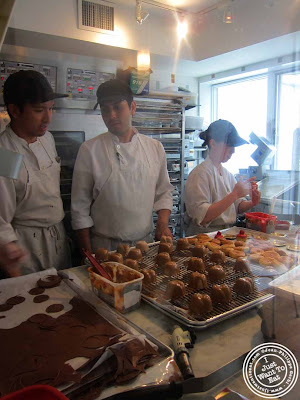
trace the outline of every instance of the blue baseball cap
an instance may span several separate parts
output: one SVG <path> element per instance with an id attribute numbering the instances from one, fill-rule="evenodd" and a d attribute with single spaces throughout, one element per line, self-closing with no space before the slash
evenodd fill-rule
<path id="1" fill-rule="evenodd" d="M 233 124 L 226 120 L 220 119 L 210 124 L 207 130 L 200 133 L 199 137 L 204 140 L 204 146 L 209 144 L 209 140 L 213 138 L 216 142 L 220 142 L 224 143 L 230 147 L 236 147 L 249 143 L 239 136 L 237 131 Z"/>

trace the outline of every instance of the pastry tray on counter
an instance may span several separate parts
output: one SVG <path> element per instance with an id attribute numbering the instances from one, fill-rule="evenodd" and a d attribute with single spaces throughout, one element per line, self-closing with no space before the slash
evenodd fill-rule
<path id="1" fill-rule="evenodd" d="M 189 315 L 188 308 L 191 297 L 194 293 L 201 292 L 201 294 L 210 294 L 212 285 L 208 280 L 208 289 L 197 290 L 189 288 L 188 284 L 190 273 L 187 269 L 187 262 L 192 255 L 190 250 L 174 251 L 171 256 L 172 260 L 176 262 L 180 271 L 175 277 L 169 277 L 163 273 L 163 267 L 157 267 L 155 261 L 159 244 L 157 243 L 152 245 L 141 263 L 141 268 L 146 269 L 155 269 L 157 276 L 157 282 L 153 284 L 143 284 L 142 295 L 143 300 L 167 315 L 183 324 L 197 330 L 203 329 L 254 307 L 274 296 L 266 292 L 267 286 L 264 278 L 257 277 L 250 273 L 234 272 L 233 267 L 235 260 L 227 257 L 225 263 L 218 263 L 224 267 L 226 274 L 226 279 L 221 283 L 226 283 L 231 289 L 237 278 L 242 277 L 249 276 L 253 278 L 255 283 L 255 290 L 253 294 L 246 296 L 238 296 L 232 291 L 232 301 L 227 305 L 214 305 L 212 312 L 208 313 L 206 317 L 200 317 Z M 186 287 L 186 292 L 184 296 L 174 300 L 166 300 L 165 295 L 167 283 L 172 280 L 180 280 L 184 282 Z M 203 259 L 206 266 L 216 265 L 209 258 L 210 252 Z"/>

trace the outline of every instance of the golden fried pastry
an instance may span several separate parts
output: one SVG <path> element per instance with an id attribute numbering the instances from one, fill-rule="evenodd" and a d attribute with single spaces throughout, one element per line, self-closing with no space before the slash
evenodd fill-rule
<path id="1" fill-rule="evenodd" d="M 137 260 L 129 259 L 128 259 L 123 263 L 127 266 L 135 270 L 139 271 L 139 264 Z"/>
<path id="2" fill-rule="evenodd" d="M 173 250 L 173 244 L 169 243 L 160 243 L 158 249 L 158 253 L 160 253 L 164 252 L 171 253 Z"/>
<path id="3" fill-rule="evenodd" d="M 112 253 L 109 253 L 108 260 L 110 261 L 117 262 L 123 264 L 123 258 L 122 254 L 116 252 L 114 253 L 110 252 Z"/>
<path id="4" fill-rule="evenodd" d="M 173 276 L 178 274 L 179 273 L 179 269 L 176 263 L 177 262 L 172 261 L 168 261 L 168 262 L 164 264 L 164 274 L 169 276 Z"/>
<path id="5" fill-rule="evenodd" d="M 271 258 L 269 258 L 261 256 L 258 261 L 260 262 L 258 263 L 262 266 L 272 266 L 273 264 L 273 259 Z"/>
<path id="6" fill-rule="evenodd" d="M 197 257 L 191 257 L 188 262 L 188 270 L 200 272 L 205 272 L 205 265 L 202 259 Z"/>
<path id="7" fill-rule="evenodd" d="M 162 252 L 164 253 L 159 253 L 156 257 L 156 262 L 158 266 L 164 266 L 167 262 L 171 261 L 170 254 L 166 252 Z"/>
<path id="8" fill-rule="evenodd" d="M 141 260 L 143 258 L 141 250 L 136 248 L 132 248 L 134 249 L 130 249 L 129 254 L 128 252 L 127 258 L 137 260 Z"/>
<path id="9" fill-rule="evenodd" d="M 107 249 L 103 248 L 98 248 L 95 253 L 95 256 L 96 260 L 101 261 L 107 261 L 108 259 L 108 257 L 109 253 Z"/>
<path id="10" fill-rule="evenodd" d="M 204 240 L 208 241 L 212 240 L 210 236 L 204 233 L 201 233 L 196 236 L 199 240 Z"/>
<path id="11" fill-rule="evenodd" d="M 236 240 L 234 243 L 235 246 L 237 247 L 241 246 L 245 246 L 245 242 L 241 240 Z"/>
<path id="12" fill-rule="evenodd" d="M 184 295 L 185 293 L 185 286 L 183 282 L 178 280 L 175 280 L 168 282 L 166 290 L 166 298 L 171 299 L 175 299 L 180 297 Z"/>
<path id="13" fill-rule="evenodd" d="M 229 257 L 237 259 L 237 258 L 241 257 L 245 257 L 245 253 L 242 251 L 237 250 L 235 249 L 231 249 L 233 250 L 229 250 Z"/>
<path id="14" fill-rule="evenodd" d="M 216 250 L 214 251 L 213 251 L 210 257 L 210 260 L 213 262 L 219 263 L 221 262 L 225 262 L 226 258 L 224 253 L 220 250 Z"/>
<path id="15" fill-rule="evenodd" d="M 123 254 L 121 255 L 124 257 L 126 257 L 130 249 L 130 246 L 127 244 L 119 244 L 117 248 L 117 253 Z"/>
<path id="16" fill-rule="evenodd" d="M 210 250 L 212 251 L 217 250 L 221 248 L 221 246 L 215 243 L 209 242 L 207 242 L 206 247 Z"/>
<path id="17" fill-rule="evenodd" d="M 160 241 L 160 243 L 169 243 L 173 244 L 173 240 L 172 237 L 168 236 L 161 236 Z"/>
<path id="18" fill-rule="evenodd" d="M 147 242 L 145 241 L 138 241 L 137 240 L 135 248 L 136 246 L 136 248 L 141 250 L 142 252 L 143 253 L 147 253 L 145 252 L 149 251 L 149 246 Z"/>
<path id="19" fill-rule="evenodd" d="M 191 238 L 187 238 L 189 243 L 189 244 L 194 245 L 195 245 L 199 242 L 198 241 L 197 237 L 189 237 Z"/>
<path id="20" fill-rule="evenodd" d="M 179 250 L 184 250 L 189 249 L 190 245 L 187 238 L 181 238 L 177 240 L 176 245 L 176 249 Z"/>
<path id="21" fill-rule="evenodd" d="M 196 271 L 195 271 L 190 275 L 189 282 L 189 286 L 194 289 L 197 290 L 205 289 L 208 287 L 207 280 L 206 276 L 203 274 Z"/>
<path id="22" fill-rule="evenodd" d="M 241 251 L 245 252 L 243 253 L 248 253 L 250 252 L 250 248 L 247 246 L 240 246 L 236 248 L 236 250 Z"/>
<path id="23" fill-rule="evenodd" d="M 211 299 L 209 295 L 205 294 L 194 293 L 191 299 L 189 306 L 189 310 L 190 314 L 199 315 L 201 316 L 206 314 L 210 312 L 213 308 Z"/>
<path id="24" fill-rule="evenodd" d="M 220 250 L 223 251 L 223 249 L 230 248 L 235 248 L 235 246 L 233 242 L 229 242 L 231 243 L 222 244 Z"/>
<path id="25" fill-rule="evenodd" d="M 215 238 L 211 240 L 210 243 L 214 243 L 220 245 L 221 245 L 221 241 L 218 239 Z"/>
<path id="26" fill-rule="evenodd" d="M 261 254 L 262 253 L 253 253 L 255 254 L 251 254 L 250 253 L 249 258 L 250 261 L 258 263 L 260 258 L 262 257 Z"/>
<path id="27" fill-rule="evenodd" d="M 234 249 L 235 249 L 235 247 L 231 248 L 233 247 L 224 248 L 224 250 L 221 246 L 220 252 L 221 251 L 227 256 L 229 256 L 229 252 Z"/>
<path id="28" fill-rule="evenodd" d="M 208 272 L 208 276 L 211 282 L 214 282 L 212 283 L 219 281 L 224 280 L 226 276 L 225 271 L 223 267 L 219 265 L 215 265 L 211 267 Z"/>
<path id="29" fill-rule="evenodd" d="M 280 256 L 277 252 L 273 251 L 264 251 L 263 253 L 262 251 L 262 256 L 265 257 L 270 258 L 274 258 L 278 260 L 280 260 Z"/>
<path id="30" fill-rule="evenodd" d="M 195 257 L 203 258 L 208 252 L 208 249 L 205 247 L 201 245 L 197 244 L 193 249 L 192 247 L 192 255 Z"/>
<path id="31" fill-rule="evenodd" d="M 260 247 L 252 246 L 254 247 L 250 248 L 250 252 L 251 254 L 260 253 L 264 250 Z"/>

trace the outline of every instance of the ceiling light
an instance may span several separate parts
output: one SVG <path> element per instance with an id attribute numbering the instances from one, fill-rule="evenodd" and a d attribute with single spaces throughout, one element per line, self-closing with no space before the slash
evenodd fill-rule
<path id="1" fill-rule="evenodd" d="M 149 15 L 150 14 L 142 10 L 142 0 L 136 0 L 136 20 L 138 24 L 142 24 L 142 22 L 146 20 Z"/>
<path id="2" fill-rule="evenodd" d="M 227 24 L 231 24 L 233 23 L 235 18 L 234 13 L 233 5 L 232 4 L 230 5 L 225 6 L 223 14 L 223 22 Z M 233 3 L 233 0 L 231 0 L 231 3 Z"/>
<path id="3" fill-rule="evenodd" d="M 188 25 L 186 20 L 182 17 L 178 19 L 177 32 L 178 38 L 181 40 L 185 38 L 188 32 Z"/>
<path id="4" fill-rule="evenodd" d="M 138 70 L 141 70 L 146 69 L 146 70 L 150 68 L 150 55 L 149 51 L 139 51 L 137 55 L 137 66 Z"/>

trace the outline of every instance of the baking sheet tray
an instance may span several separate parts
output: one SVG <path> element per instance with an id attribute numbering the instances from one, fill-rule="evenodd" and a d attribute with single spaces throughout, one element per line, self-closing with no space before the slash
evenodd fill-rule
<path id="1" fill-rule="evenodd" d="M 273 297 L 274 296 L 266 292 L 267 287 L 265 280 L 250 273 L 235 272 L 232 267 L 236 261 L 226 256 L 226 262 L 222 264 L 226 272 L 226 278 L 223 282 L 228 284 L 231 289 L 237 278 L 248 276 L 253 277 L 256 288 L 253 294 L 246 296 L 238 296 L 232 291 L 232 301 L 227 305 L 214 305 L 213 311 L 205 317 L 194 317 L 188 313 L 188 307 L 191 296 L 199 291 L 192 289 L 188 286 L 190 271 L 187 271 L 187 262 L 192 255 L 190 250 L 179 251 L 175 250 L 172 254 L 172 260 L 176 262 L 180 270 L 179 274 L 173 277 L 169 277 L 164 274 L 162 267 L 156 267 L 155 258 L 157 254 L 159 243 L 155 243 L 150 246 L 150 249 L 142 261 L 140 267 L 144 269 L 155 269 L 157 276 L 157 282 L 154 284 L 143 284 L 142 295 L 143 300 L 167 315 L 186 325 L 195 329 L 203 329 L 237 314 L 254 307 L 259 304 Z M 170 301 L 165 299 L 166 286 L 169 281 L 174 279 L 183 281 L 186 286 L 186 294 L 178 299 Z M 210 251 L 203 259 L 206 265 L 216 265 L 209 260 Z M 208 282 L 208 289 L 201 290 L 201 293 L 210 294 L 212 284 Z"/>
<path id="2" fill-rule="evenodd" d="M 41 313 L 45 313 L 46 308 L 50 305 L 58 302 L 64 305 L 64 310 L 55 314 L 55 318 L 70 310 L 73 307 L 68 303 L 72 297 L 77 296 L 88 303 L 101 315 L 115 325 L 129 334 L 144 338 L 152 343 L 157 349 L 159 357 L 153 360 L 154 365 L 147 369 L 145 373 L 138 376 L 135 380 L 131 381 L 127 384 L 117 385 L 104 389 L 98 398 L 103 399 L 111 395 L 125 391 L 132 387 L 137 387 L 152 383 L 157 384 L 166 381 L 172 376 L 178 374 L 176 365 L 173 360 L 174 355 L 172 350 L 129 321 L 123 316 L 116 313 L 102 301 L 97 297 L 71 272 L 67 270 L 58 272 L 62 277 L 71 279 L 63 279 L 60 286 L 46 290 L 50 298 L 46 301 L 42 303 L 33 303 L 32 296 L 27 292 L 35 286 L 38 279 L 58 273 L 55 269 L 48 269 L 48 270 L 16 278 L 0 281 L 1 303 L 5 302 L 7 298 L 18 295 L 22 296 L 26 299 L 23 303 L 14 306 L 14 312 L 0 312 L 6 317 L 0 320 L 0 328 L 5 329 L 17 326 L 34 314 Z M 68 394 L 71 390 L 70 387 L 66 385 L 58 388 Z M 75 361 L 78 369 L 82 364 L 82 360 L 78 357 Z M 80 386 L 73 386 L 72 389 L 78 388 Z M 28 297 L 31 301 L 26 301 Z"/>

